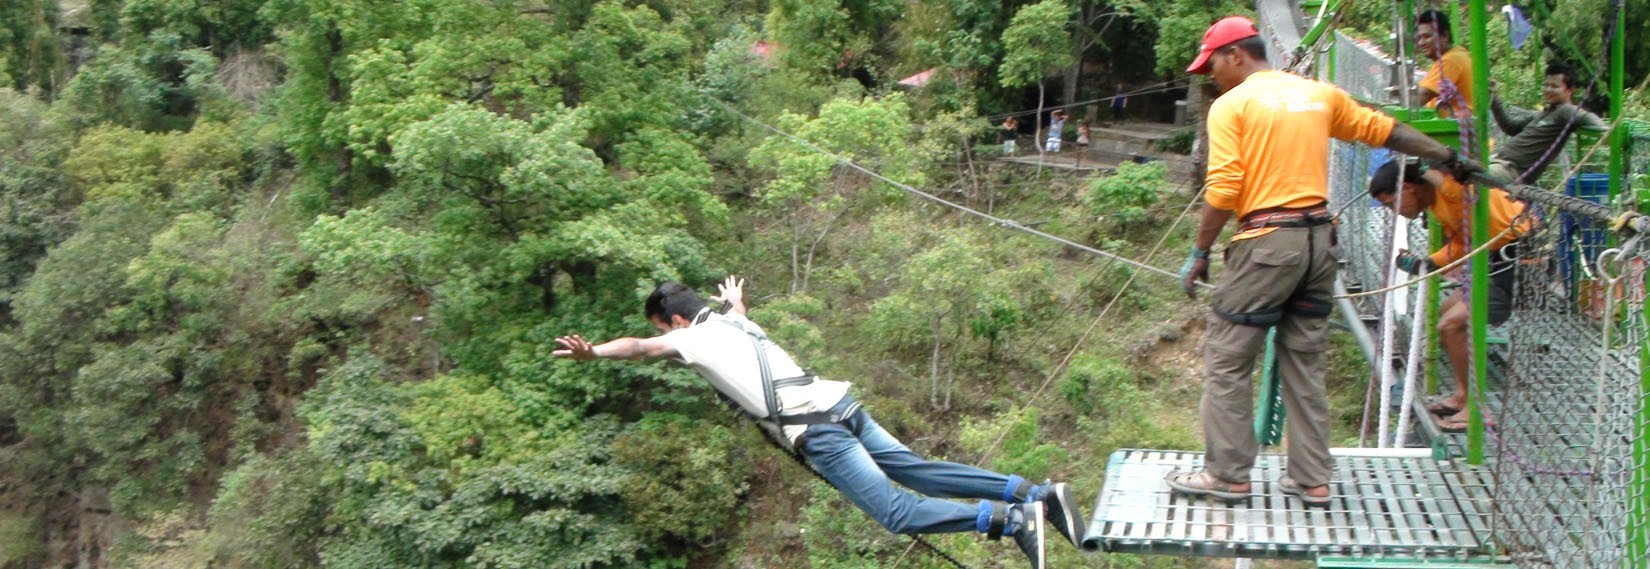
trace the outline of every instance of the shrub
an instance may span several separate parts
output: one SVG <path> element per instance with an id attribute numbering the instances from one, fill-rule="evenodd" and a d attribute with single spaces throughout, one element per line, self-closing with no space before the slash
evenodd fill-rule
<path id="1" fill-rule="evenodd" d="M 1091 214 L 1100 217 L 1111 217 L 1124 225 L 1145 220 L 1147 212 L 1145 208 L 1157 202 L 1160 190 L 1165 186 L 1166 166 L 1163 162 L 1152 162 L 1144 164 L 1125 162 L 1118 167 L 1114 175 L 1096 179 L 1091 183 L 1084 200 Z"/>

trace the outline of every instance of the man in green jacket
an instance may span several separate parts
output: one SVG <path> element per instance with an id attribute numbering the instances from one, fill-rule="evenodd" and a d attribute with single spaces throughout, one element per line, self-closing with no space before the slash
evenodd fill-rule
<path id="1" fill-rule="evenodd" d="M 1545 106 L 1539 111 L 1524 109 L 1505 104 L 1497 97 L 1492 98 L 1491 108 L 1496 124 L 1511 138 L 1498 146 L 1493 153 L 1489 171 L 1492 176 L 1513 183 L 1534 183 L 1548 165 L 1560 152 L 1553 147 L 1561 146 L 1577 128 L 1607 128 L 1606 123 L 1597 116 L 1575 105 L 1571 100 L 1577 85 L 1574 72 L 1562 63 L 1552 63 L 1546 68 L 1542 96 Z"/>

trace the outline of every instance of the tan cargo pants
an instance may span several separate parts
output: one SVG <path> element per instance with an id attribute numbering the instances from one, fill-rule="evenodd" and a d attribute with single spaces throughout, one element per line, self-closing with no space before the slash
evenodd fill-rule
<path id="1" fill-rule="evenodd" d="M 1306 296 L 1330 303 L 1337 270 L 1337 257 L 1332 248 L 1333 224 L 1306 228 L 1279 228 L 1263 236 L 1236 241 L 1226 250 L 1226 266 L 1211 297 L 1211 307 L 1227 314 L 1252 313 L 1285 306 L 1290 299 Z M 1210 313 L 1204 348 L 1204 393 L 1200 407 L 1206 442 L 1206 469 L 1218 479 L 1238 483 L 1249 481 L 1259 447 L 1253 428 L 1254 399 L 1251 378 L 1257 355 L 1263 354 L 1267 327 L 1232 323 L 1218 314 Z M 1277 325 L 1277 357 L 1287 415 L 1288 475 L 1304 487 L 1313 487 L 1328 483 L 1331 471 L 1328 403 L 1325 389 L 1327 317 L 1305 316 L 1286 310 Z"/>

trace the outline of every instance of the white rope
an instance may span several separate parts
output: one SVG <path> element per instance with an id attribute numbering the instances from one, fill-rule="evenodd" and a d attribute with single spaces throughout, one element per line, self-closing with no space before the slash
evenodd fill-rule
<path id="1" fill-rule="evenodd" d="M 1427 328 L 1423 322 L 1431 281 L 1422 280 L 1415 296 L 1414 308 L 1411 314 L 1411 334 L 1404 382 L 1402 402 L 1393 443 L 1394 448 L 1403 446 L 1411 419 L 1415 393 L 1419 390 L 1419 379 L 1421 375 L 1421 364 L 1425 356 L 1424 349 Z"/>
<path id="2" fill-rule="evenodd" d="M 1379 399 L 1377 447 L 1387 449 L 1388 441 L 1387 435 L 1391 418 L 1390 401 L 1392 387 L 1395 383 L 1392 361 L 1397 332 L 1395 322 L 1396 303 L 1400 302 L 1398 297 L 1404 289 L 1398 289 L 1382 296 L 1381 341 L 1382 353 L 1380 363 L 1381 391 Z M 1394 182 L 1395 190 L 1392 211 L 1393 223 L 1387 257 L 1385 287 L 1403 280 L 1398 274 L 1397 262 L 1401 244 L 1407 244 L 1407 225 L 1399 210 L 1402 206 L 1406 165 L 1404 155 L 1393 152 L 1391 162 L 1399 168 Z M 1393 16 L 1397 35 L 1400 91 L 1405 108 L 1413 109 L 1413 101 L 1410 95 L 1409 79 L 1412 74 L 1411 65 L 1407 59 L 1405 35 L 1407 28 L 1399 11 L 1395 11 Z M 1406 376 L 1405 400 L 1411 397 Z M 1411 320 L 1412 327 L 1418 328 L 1419 324 L 1412 313 Z M 1401 446 L 1401 436 L 1395 437 L 1394 446 Z M 1400 409 L 1401 422 L 1407 409 Z"/>
<path id="3" fill-rule="evenodd" d="M 1377 448 L 1386 448 L 1391 419 L 1390 402 L 1392 387 L 1396 382 L 1392 365 L 1396 335 L 1395 320 L 1399 289 L 1382 296 L 1381 336 L 1381 358 L 1379 363 L 1380 383 L 1377 440 Z M 1397 210 L 1403 203 L 1405 166 L 1404 155 L 1394 154 L 1392 162 L 1398 166 L 1398 174 L 1395 179 L 1394 205 L 1392 218 L 1391 243 L 1388 249 L 1385 284 L 1390 285 L 1403 279 L 1398 275 L 1397 262 L 1400 250 L 1399 244 L 1407 238 L 1407 221 Z"/>
<path id="4" fill-rule="evenodd" d="M 728 112 L 835 161 L 840 164 L 924 199 L 988 220 L 994 224 L 1034 235 L 1104 258 L 1125 264 L 1137 269 L 1169 277 L 1179 281 L 1179 274 L 1111 253 L 1068 240 L 1021 224 L 1015 221 L 998 217 L 946 200 L 935 195 L 889 178 L 821 147 L 807 140 L 746 115 L 714 97 L 706 98 Z M 1205 288 L 1214 288 L 1212 283 L 1197 282 L 1196 285 Z"/>

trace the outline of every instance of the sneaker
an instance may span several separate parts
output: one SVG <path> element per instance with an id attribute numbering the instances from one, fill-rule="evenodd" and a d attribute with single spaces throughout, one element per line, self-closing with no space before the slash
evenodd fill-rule
<path id="1" fill-rule="evenodd" d="M 1044 505 L 1041 501 L 1011 505 L 1008 512 L 1011 525 L 1018 525 L 1018 531 L 1013 534 L 1014 541 L 1027 556 L 1032 569 L 1045 569 L 1044 526 Z"/>
<path id="2" fill-rule="evenodd" d="M 1062 534 L 1075 546 L 1079 547 L 1085 531 L 1085 523 L 1078 505 L 1072 496 L 1067 483 L 1051 483 L 1045 480 L 1044 485 L 1046 489 L 1043 496 L 1044 515 L 1053 528 Z"/>

